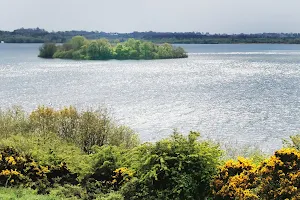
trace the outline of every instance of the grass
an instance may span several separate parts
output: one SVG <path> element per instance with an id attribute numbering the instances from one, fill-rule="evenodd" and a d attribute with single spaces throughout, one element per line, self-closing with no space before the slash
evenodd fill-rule
<path id="1" fill-rule="evenodd" d="M 64 198 L 52 196 L 53 195 L 38 195 L 36 192 L 36 191 L 30 189 L 12 188 L 4 188 L 0 187 L 0 200 L 64 200 Z"/>

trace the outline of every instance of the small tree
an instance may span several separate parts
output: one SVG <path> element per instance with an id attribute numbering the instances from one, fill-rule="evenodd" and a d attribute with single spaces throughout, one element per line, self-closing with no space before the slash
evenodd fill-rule
<path id="1" fill-rule="evenodd" d="M 41 46 L 39 50 L 40 52 L 38 56 L 42 58 L 53 58 L 54 53 L 57 51 L 57 46 L 53 43 L 46 43 Z"/>

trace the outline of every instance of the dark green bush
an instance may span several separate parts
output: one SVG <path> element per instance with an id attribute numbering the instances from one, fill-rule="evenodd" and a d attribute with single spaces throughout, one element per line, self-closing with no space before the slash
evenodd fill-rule
<path id="1" fill-rule="evenodd" d="M 136 177 L 139 179 L 134 179 L 122 189 L 125 199 L 160 199 L 164 200 L 169 199 L 192 199 L 190 200 L 203 199 L 208 193 L 211 179 L 217 171 L 217 167 L 219 163 L 221 152 L 218 146 L 206 141 L 201 142 L 197 141 L 199 134 L 194 132 L 191 132 L 187 138 L 177 133 L 176 133 L 169 139 L 162 140 L 154 144 L 146 144 L 134 150 L 128 159 L 132 166 L 136 171 Z"/>
<path id="2" fill-rule="evenodd" d="M 43 46 L 39 48 L 40 52 L 38 56 L 42 58 L 53 58 L 53 56 L 57 50 L 56 44 L 52 43 L 46 43 L 42 45 Z"/>
<path id="3" fill-rule="evenodd" d="M 119 168 L 122 166 L 122 158 L 125 151 L 117 147 L 113 146 L 104 146 L 100 147 L 94 147 L 92 156 L 91 154 L 92 162 L 92 173 L 86 176 L 82 182 L 83 185 L 86 189 L 89 195 L 96 194 L 104 193 L 105 194 L 111 192 L 109 191 L 118 190 L 121 185 L 125 183 L 123 177 L 126 176 L 126 171 L 123 175 L 119 170 L 124 170 Z M 125 178 L 129 180 L 132 176 L 132 174 Z"/>
<path id="4" fill-rule="evenodd" d="M 71 172 L 64 163 L 58 166 L 42 166 L 37 162 L 30 156 L 25 154 L 21 154 L 14 149 L 9 147 L 5 147 L 0 150 L 0 186 L 18 186 L 23 185 L 27 187 L 31 187 L 33 189 L 37 189 L 41 193 L 47 192 L 47 189 L 55 184 L 63 185 L 66 184 L 78 184 L 77 178 L 77 174 Z"/>

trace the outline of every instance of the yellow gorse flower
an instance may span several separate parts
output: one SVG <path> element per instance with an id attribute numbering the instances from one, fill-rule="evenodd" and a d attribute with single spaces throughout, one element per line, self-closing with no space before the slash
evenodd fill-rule
<path id="1" fill-rule="evenodd" d="M 16 163 L 15 159 L 11 156 L 10 157 L 6 157 L 5 159 L 9 164 L 16 165 Z"/>

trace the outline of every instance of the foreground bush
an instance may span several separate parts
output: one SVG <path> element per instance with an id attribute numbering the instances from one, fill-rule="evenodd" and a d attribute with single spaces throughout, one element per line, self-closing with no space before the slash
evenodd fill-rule
<path id="1" fill-rule="evenodd" d="M 80 179 L 90 172 L 91 168 L 90 164 L 91 158 L 86 154 L 77 146 L 74 144 L 66 142 L 61 139 L 55 134 L 48 134 L 46 138 L 44 139 L 35 135 L 35 134 L 23 136 L 22 133 L 18 135 L 14 135 L 8 138 L 0 139 L 0 147 L 10 146 L 17 150 L 18 152 L 22 152 L 27 155 L 29 155 L 36 161 L 42 165 L 47 166 L 57 166 L 61 164 L 61 163 L 65 163 L 71 171 L 77 173 Z"/>
<path id="2" fill-rule="evenodd" d="M 210 182 L 217 169 L 221 152 L 217 146 L 206 141 L 201 142 L 197 141 L 199 134 L 192 131 L 187 138 L 176 132 L 170 139 L 165 139 L 153 144 L 146 144 L 141 146 L 134 150 L 130 156 L 129 160 L 132 164 L 132 168 L 136 170 L 136 176 L 137 178 L 126 184 L 122 189 L 122 193 L 126 199 L 158 199 L 165 200 L 169 199 L 176 200 L 184 199 L 189 200 L 203 199 L 208 194 Z"/>
<path id="3" fill-rule="evenodd" d="M 247 199 L 251 200 L 258 199 L 258 197 L 255 193 L 254 190 L 257 185 L 258 177 L 257 178 L 256 167 L 248 160 L 243 158 L 239 158 L 236 162 L 232 160 L 227 161 L 220 169 L 218 174 L 213 181 L 211 186 L 213 194 L 214 199 L 218 200 L 243 199 Z"/>
<path id="4" fill-rule="evenodd" d="M 278 151 L 268 160 L 262 163 L 259 169 L 259 174 L 261 178 L 261 182 L 258 193 L 262 199 L 291 199 L 293 200 L 300 199 L 300 152 L 294 149 L 283 149 Z"/>
<path id="5" fill-rule="evenodd" d="M 93 147 L 93 153 L 91 156 L 92 160 L 91 165 L 92 163 L 92 173 L 86 176 L 84 180 L 82 181 L 82 185 L 86 188 L 87 192 L 90 196 L 96 196 L 96 194 L 105 194 L 109 193 L 113 191 L 118 191 L 124 184 L 128 182 L 132 179 L 134 175 L 134 171 L 124 166 L 124 159 L 126 159 L 126 154 L 129 150 L 122 149 L 112 146 L 104 146 L 100 147 Z"/>
<path id="6" fill-rule="evenodd" d="M 265 199 L 265 200 L 272 199 L 281 200 L 290 199 L 295 200 L 300 198 L 300 152 L 295 149 L 281 149 L 268 159 L 260 163 L 260 165 L 256 168 L 249 160 L 241 159 L 241 158 L 236 162 L 230 161 L 226 162 L 224 166 L 221 167 L 218 174 L 212 182 L 213 199 Z"/>
<path id="7" fill-rule="evenodd" d="M 22 155 L 13 149 L 7 147 L 0 150 L 0 185 L 5 187 L 10 186 L 18 186 L 22 184 L 30 186 L 35 188 L 36 184 L 43 183 L 47 184 L 47 177 L 46 175 L 49 171 L 48 167 L 41 166 L 36 163 L 30 156 L 26 155 Z"/>
<path id="8" fill-rule="evenodd" d="M 23 155 L 18 152 L 12 148 L 7 147 L 0 150 L 0 186 L 8 187 L 9 186 L 21 186 L 29 187 L 33 189 L 37 189 L 41 193 L 47 192 L 46 189 L 56 184 L 60 185 L 69 184 L 78 184 L 77 178 L 77 174 L 71 172 L 63 162 L 57 166 L 43 166 L 36 162 L 33 158 L 28 155 Z"/>

